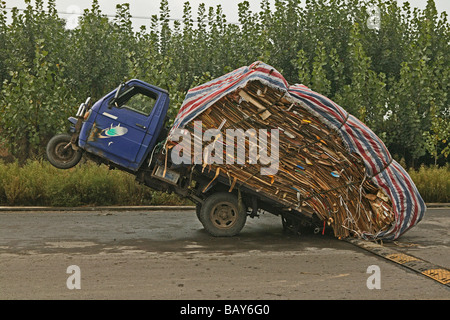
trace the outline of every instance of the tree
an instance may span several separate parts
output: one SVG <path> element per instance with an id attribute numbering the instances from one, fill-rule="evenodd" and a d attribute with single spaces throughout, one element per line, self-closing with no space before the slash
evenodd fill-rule
<path id="1" fill-rule="evenodd" d="M 0 83 L 1 85 L 6 78 L 7 76 L 7 66 L 6 61 L 8 57 L 7 46 L 8 39 L 7 35 L 6 14 L 5 7 L 6 9 L 6 2 L 2 1 L 0 1 Z"/>
<path id="2" fill-rule="evenodd" d="M 448 115 L 443 117 L 436 112 L 435 106 L 432 106 L 430 110 L 431 120 L 431 126 L 430 131 L 426 131 L 423 133 L 425 140 L 425 145 L 426 149 L 429 153 L 434 159 L 434 165 L 438 165 L 438 159 L 442 157 L 447 158 L 450 153 L 450 123 Z"/>
<path id="3" fill-rule="evenodd" d="M 345 109 L 361 119 L 382 138 L 391 152 L 412 166 L 423 161 L 444 164 L 450 148 L 448 144 L 450 52 L 450 30 L 446 13 L 438 14 L 433 0 L 429 0 L 425 9 L 412 9 L 408 2 L 400 6 L 396 0 L 276 0 L 272 9 L 270 0 L 261 0 L 260 12 L 252 12 L 248 1 L 242 1 L 238 7 L 239 23 L 229 23 L 221 5 L 207 8 L 204 3 L 193 9 L 188 1 L 184 3 L 182 21 L 170 21 L 169 0 L 161 0 L 158 14 L 153 13 L 149 28 L 132 29 L 130 7 L 127 3 L 117 5 L 115 18 L 111 21 L 101 11 L 97 0 L 93 0 L 90 9 L 85 10 L 76 29 L 67 30 L 63 19 L 59 18 L 55 6 L 55 0 L 49 0 L 45 9 L 43 0 L 25 0 L 26 10 L 12 9 L 10 23 L 6 18 L 6 1 L 0 0 L 0 78 L 2 86 L 0 104 L 0 130 L 4 139 L 16 155 L 37 154 L 41 153 L 45 137 L 63 128 L 63 123 L 55 123 L 53 118 L 60 117 L 59 121 L 65 121 L 65 116 L 56 112 L 50 118 L 48 127 L 41 115 L 51 111 L 71 110 L 72 103 L 85 100 L 88 95 L 97 99 L 126 79 L 138 78 L 170 91 L 171 104 L 168 115 L 170 119 L 174 119 L 188 89 L 241 66 L 260 60 L 272 65 L 282 73 L 289 83 L 302 83 L 336 101 Z M 366 23 L 374 13 L 380 14 L 380 26 L 372 27 Z M 40 116 L 32 121 L 26 118 L 37 110 Z M 193 20 L 192 10 L 197 10 L 197 22 Z M 49 104 L 56 104 L 60 108 L 53 110 Z M 26 128 L 22 124 L 32 124 L 34 129 Z"/>
<path id="4" fill-rule="evenodd" d="M 318 41 L 316 49 L 315 56 L 313 60 L 312 68 L 311 81 L 311 88 L 316 91 L 321 93 L 321 94 L 326 96 L 330 94 L 331 85 L 331 81 L 327 79 L 327 73 L 325 67 L 329 61 L 328 56 L 325 51 L 324 42 Z"/>
<path id="5" fill-rule="evenodd" d="M 348 58 L 352 66 L 350 69 L 351 73 L 350 84 L 343 86 L 336 94 L 336 101 L 348 111 L 356 116 L 374 130 L 375 133 L 384 135 L 384 117 L 387 111 L 386 106 L 386 102 L 387 94 L 385 88 L 386 87 L 384 74 L 377 75 L 371 68 L 371 58 L 367 56 L 362 44 L 359 24 L 355 23 L 350 36 Z M 340 66 L 336 65 L 336 72 L 340 72 Z"/>
<path id="6" fill-rule="evenodd" d="M 23 163 L 26 159 L 32 156 L 41 155 L 43 146 L 53 134 L 66 128 L 66 120 L 69 114 L 76 110 L 66 107 L 74 104 L 75 101 L 62 76 L 64 69 L 57 64 L 55 72 L 52 65 L 48 60 L 48 52 L 44 50 L 43 41 L 38 41 L 35 51 L 33 64 L 29 67 L 24 59 L 18 67 L 18 71 L 12 72 L 10 80 L 6 81 L 1 92 L 2 98 L 0 124 L 2 135 L 11 153 Z"/>
<path id="7" fill-rule="evenodd" d="M 88 96 L 97 99 L 126 79 L 129 72 L 127 60 L 127 52 L 120 44 L 123 38 L 119 37 L 116 28 L 109 22 L 107 17 L 102 14 L 97 0 L 93 0 L 91 10 L 86 10 L 80 20 L 79 27 L 72 31 L 70 36 L 70 40 L 72 44 L 66 62 L 66 76 L 68 77 L 71 88 L 76 92 L 79 99 L 84 99 Z"/>
<path id="8" fill-rule="evenodd" d="M 287 80 L 292 83 L 298 82 L 297 81 L 298 70 L 293 63 L 297 60 L 297 53 L 302 47 L 299 46 L 299 42 L 301 38 L 300 27 L 300 13 L 299 9 L 300 0 L 275 0 L 275 11 L 272 16 L 271 22 L 271 26 L 269 30 L 269 38 L 272 44 L 272 51 L 269 62 L 280 71 Z M 305 53 L 309 53 L 306 49 Z"/>

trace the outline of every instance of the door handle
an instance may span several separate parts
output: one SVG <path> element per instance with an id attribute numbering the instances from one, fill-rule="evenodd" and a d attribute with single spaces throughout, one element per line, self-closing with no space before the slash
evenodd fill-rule
<path id="1" fill-rule="evenodd" d="M 137 126 L 145 130 L 147 129 L 146 126 L 142 125 L 143 124 L 136 123 L 136 127 Z"/>

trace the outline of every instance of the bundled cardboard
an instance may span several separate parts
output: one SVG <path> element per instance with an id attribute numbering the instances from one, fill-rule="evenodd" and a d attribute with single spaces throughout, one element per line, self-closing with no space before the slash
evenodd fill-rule
<path id="1" fill-rule="evenodd" d="M 223 164 L 203 162 L 203 169 L 225 177 L 230 181 L 230 191 L 243 185 L 277 201 L 285 207 L 300 211 L 304 208 L 309 208 L 325 223 L 332 227 L 336 237 L 356 236 L 362 238 L 395 238 L 422 219 L 425 206 L 413 183 L 391 157 L 380 140 L 367 128 L 352 116 L 326 98 L 313 92 L 302 101 L 304 86 L 290 87 L 278 72 L 270 66 L 257 62 L 248 68 L 240 69 L 190 91 L 172 129 L 182 127 L 192 134 L 214 128 L 220 131 L 213 142 L 222 144 Z M 245 163 L 226 162 L 227 157 L 235 157 L 227 152 L 230 142 L 226 138 L 227 129 L 244 130 L 258 129 L 278 130 L 278 142 L 277 171 L 273 174 L 261 174 L 262 163 L 249 163 L 249 157 L 256 142 L 248 137 L 244 140 L 247 158 Z M 258 140 L 255 146 L 267 145 L 266 154 L 273 152 L 270 143 L 262 143 Z M 397 182 L 399 176 L 405 180 Z M 353 144 L 361 148 L 352 148 Z M 233 141 L 234 147 L 239 142 Z M 358 134 L 353 133 L 358 128 Z"/>
<path id="2" fill-rule="evenodd" d="M 297 210 L 308 206 L 323 220 L 332 226 L 337 237 L 346 237 L 352 233 L 359 234 L 362 230 L 377 233 L 381 230 L 387 230 L 395 219 L 389 198 L 384 195 L 383 191 L 366 179 L 364 165 L 358 156 L 347 152 L 340 137 L 299 105 L 283 98 L 283 93 L 263 85 L 257 81 L 253 81 L 243 88 L 222 98 L 184 127 L 194 135 L 195 131 L 194 124 L 201 124 L 203 132 L 211 128 L 219 128 L 222 123 L 220 141 L 224 160 L 231 156 L 227 151 L 226 129 L 240 129 L 245 132 L 249 129 L 272 128 L 279 129 L 278 171 L 272 175 L 261 175 L 261 163 L 248 164 L 251 145 L 251 139 L 245 139 L 246 163 L 242 165 L 236 164 L 204 164 L 207 169 L 217 172 L 220 167 L 220 174 L 234 180 L 234 186 L 244 184 L 264 194 L 274 195 L 286 206 Z M 269 154 L 271 144 L 267 143 Z M 259 139 L 256 145 L 261 146 Z M 262 138 L 256 134 L 256 139 Z"/>

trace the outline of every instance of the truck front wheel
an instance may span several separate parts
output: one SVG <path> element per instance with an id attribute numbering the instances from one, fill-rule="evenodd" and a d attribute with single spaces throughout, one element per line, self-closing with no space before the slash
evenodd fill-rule
<path id="1" fill-rule="evenodd" d="M 80 160 L 83 154 L 78 150 L 74 150 L 70 144 L 71 138 L 70 134 L 59 134 L 50 139 L 47 145 L 46 151 L 49 162 L 54 166 L 59 169 L 68 169 L 76 165 Z"/>
<path id="2" fill-rule="evenodd" d="M 231 193 L 221 192 L 209 196 L 204 202 L 198 215 L 200 221 L 204 227 L 212 236 L 221 237 L 229 237 L 237 235 L 245 225 L 247 216 L 245 208 L 239 208 L 237 197 Z"/>

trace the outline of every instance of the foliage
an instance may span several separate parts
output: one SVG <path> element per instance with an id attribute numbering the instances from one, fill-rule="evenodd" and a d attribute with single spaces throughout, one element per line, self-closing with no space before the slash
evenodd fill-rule
<path id="1" fill-rule="evenodd" d="M 66 116 L 74 113 L 74 107 L 89 95 L 97 99 L 126 79 L 138 78 L 170 91 L 171 103 L 169 118 L 174 118 L 188 89 L 195 85 L 257 60 L 261 60 L 278 68 L 290 83 L 300 82 L 329 97 L 363 121 L 384 140 L 391 153 L 398 159 L 404 158 L 408 166 L 419 167 L 421 163 L 446 164 L 449 153 L 449 78 L 450 70 L 449 25 L 446 13 L 438 14 L 433 0 L 429 0 L 425 9 L 412 9 L 408 2 L 400 6 L 395 0 L 261 0 L 260 10 L 253 13 L 247 0 L 238 5 L 238 22 L 229 23 L 221 6 L 207 7 L 203 4 L 194 9 L 189 2 L 184 3 L 182 20 L 171 21 L 169 0 L 161 0 L 159 13 L 151 15 L 150 26 L 135 30 L 132 26 L 129 4 L 118 4 L 115 18 L 110 20 L 101 11 L 97 0 L 93 0 L 91 8 L 84 11 L 77 28 L 70 30 L 65 28 L 65 21 L 58 17 L 54 0 L 50 0 L 44 9 L 44 0 L 25 0 L 25 11 L 12 10 L 10 22 L 6 18 L 6 3 L 0 0 L 0 79 L 2 85 L 0 97 L 0 129 L 2 142 L 22 163 L 29 157 L 41 155 L 50 136 L 65 129 Z M 375 27 L 367 22 L 379 13 L 379 26 Z"/>
<path id="2" fill-rule="evenodd" d="M 78 166 L 69 170 L 59 170 L 53 167 L 48 162 L 36 161 L 27 161 L 25 165 L 21 166 L 17 162 L 6 164 L 0 161 L 0 206 L 24 205 L 33 206 L 79 206 L 86 205 L 90 206 L 121 205 L 192 205 L 189 201 L 174 195 L 154 191 L 137 183 L 132 175 L 119 171 L 111 171 L 105 166 L 98 166 L 90 162 L 86 163 L 82 166 Z"/>
<path id="3" fill-rule="evenodd" d="M 37 41 L 34 57 L 32 64 L 28 67 L 25 61 L 20 61 L 17 71 L 11 71 L 9 80 L 5 80 L 2 93 L 2 105 L 0 105 L 2 133 L 10 150 L 22 160 L 38 153 L 38 147 L 44 141 L 52 136 L 56 130 L 63 130 L 69 110 L 61 107 L 68 103 L 75 103 L 66 85 L 66 81 L 61 75 L 64 69 L 59 65 L 54 66 L 47 59 L 48 52 L 43 49 L 42 41 Z"/>
<path id="4" fill-rule="evenodd" d="M 422 166 L 417 170 L 410 170 L 409 173 L 424 200 L 429 203 L 450 203 L 450 165 L 448 164 L 445 166 L 440 168 L 436 166 L 429 166 L 431 167 Z"/>

